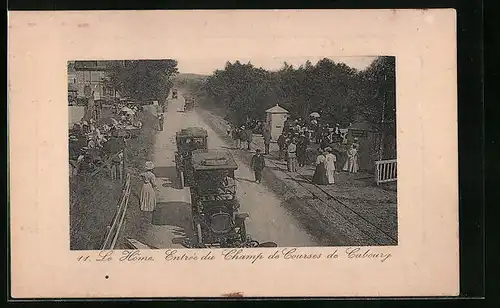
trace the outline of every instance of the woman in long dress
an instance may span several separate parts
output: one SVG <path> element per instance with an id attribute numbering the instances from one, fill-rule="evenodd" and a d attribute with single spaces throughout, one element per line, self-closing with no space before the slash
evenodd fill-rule
<path id="1" fill-rule="evenodd" d="M 336 160 L 336 156 L 332 153 L 332 148 L 328 147 L 324 150 L 328 153 L 325 155 L 326 161 L 326 169 L 328 181 L 329 184 L 334 184 L 335 164 Z"/>
<path id="2" fill-rule="evenodd" d="M 146 171 L 140 174 L 140 176 L 143 181 L 143 185 L 141 190 L 140 201 L 140 207 L 143 212 L 150 213 L 154 211 L 156 207 L 156 195 L 155 190 L 158 190 L 156 183 L 156 178 L 152 171 L 154 168 L 154 164 L 148 160 L 145 167 Z"/>
<path id="3" fill-rule="evenodd" d="M 326 161 L 325 152 L 321 150 L 320 149 L 320 153 L 317 157 L 316 162 L 316 168 L 313 177 L 313 183 L 317 184 L 318 185 L 324 185 L 328 184 L 328 179 L 326 171 Z"/>
<path id="4" fill-rule="evenodd" d="M 349 150 L 347 152 L 347 159 L 342 170 L 347 171 L 350 173 L 357 173 L 359 168 L 358 167 L 358 161 L 357 163 L 358 158 L 358 154 L 357 145 L 353 144 Z"/>

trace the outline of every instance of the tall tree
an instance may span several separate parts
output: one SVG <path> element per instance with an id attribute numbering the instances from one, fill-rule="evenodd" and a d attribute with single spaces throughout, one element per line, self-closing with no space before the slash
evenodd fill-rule
<path id="1" fill-rule="evenodd" d="M 172 85 L 171 77 L 175 76 L 178 73 L 176 60 L 168 59 L 166 60 L 137 60 L 117 61 L 113 62 L 110 81 L 123 95 L 140 100 L 158 100 L 162 101 L 166 99 Z"/>

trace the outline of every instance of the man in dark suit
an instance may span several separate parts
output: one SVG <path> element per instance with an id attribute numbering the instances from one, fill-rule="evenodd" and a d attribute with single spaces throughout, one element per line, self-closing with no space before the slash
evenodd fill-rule
<path id="1" fill-rule="evenodd" d="M 262 176 L 262 172 L 265 166 L 265 161 L 264 157 L 261 153 L 260 149 L 256 149 L 256 152 L 252 158 L 251 163 L 251 168 L 253 169 L 255 176 L 255 180 L 257 183 L 261 183 Z"/>
<path id="2" fill-rule="evenodd" d="M 269 129 L 266 125 L 266 127 L 264 127 L 262 133 L 264 141 L 265 149 L 265 155 L 269 155 L 269 151 L 271 140 L 271 134 Z"/>

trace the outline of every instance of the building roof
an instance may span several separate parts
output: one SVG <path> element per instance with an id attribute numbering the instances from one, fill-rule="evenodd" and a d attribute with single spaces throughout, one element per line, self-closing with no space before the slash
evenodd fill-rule
<path id="1" fill-rule="evenodd" d="M 103 70 L 107 70 L 111 69 L 109 64 L 113 61 L 75 61 L 74 64 L 74 69 L 77 70 L 94 70 L 98 71 Z"/>
<path id="2" fill-rule="evenodd" d="M 204 137 L 208 136 L 207 130 L 203 128 L 199 127 L 191 127 L 183 129 L 176 133 L 176 137 L 185 136 L 200 137 Z"/>
<path id="3" fill-rule="evenodd" d="M 277 104 L 276 105 L 266 110 L 266 113 L 290 113 L 287 110 L 281 107 Z"/>
<path id="4" fill-rule="evenodd" d="M 234 170 L 238 168 L 237 164 L 234 159 L 232 155 L 229 151 L 223 150 L 214 150 L 200 149 L 192 151 L 192 164 L 194 169 L 198 171 L 207 170 Z"/>

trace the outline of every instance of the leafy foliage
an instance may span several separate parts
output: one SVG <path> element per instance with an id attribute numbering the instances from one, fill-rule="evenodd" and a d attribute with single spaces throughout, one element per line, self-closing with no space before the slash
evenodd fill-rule
<path id="1" fill-rule="evenodd" d="M 261 68 L 256 68 L 250 63 L 243 64 L 238 61 L 233 63 L 227 62 L 224 69 L 216 71 L 206 79 L 194 81 L 189 86 L 199 92 L 203 90 L 208 98 L 217 105 L 227 110 L 234 123 L 241 123 L 250 118 L 263 118 L 265 110 L 278 103 L 290 111 L 292 115 L 299 117 L 305 117 L 312 112 L 319 112 L 323 119 L 327 119 L 333 123 L 347 124 L 357 120 L 367 120 L 375 124 L 385 121 L 395 121 L 395 57 L 378 57 L 368 68 L 361 72 L 342 63 L 338 63 L 326 58 L 321 60 L 315 65 L 308 61 L 297 69 L 285 62 L 282 68 L 276 72 L 267 71 Z"/>
<path id="2" fill-rule="evenodd" d="M 171 77 L 175 76 L 178 72 L 176 60 L 168 59 L 166 60 L 137 60 L 115 61 L 111 64 L 112 68 L 110 76 L 110 82 L 122 95 L 144 101 L 155 100 L 165 101 L 172 86 Z"/>

